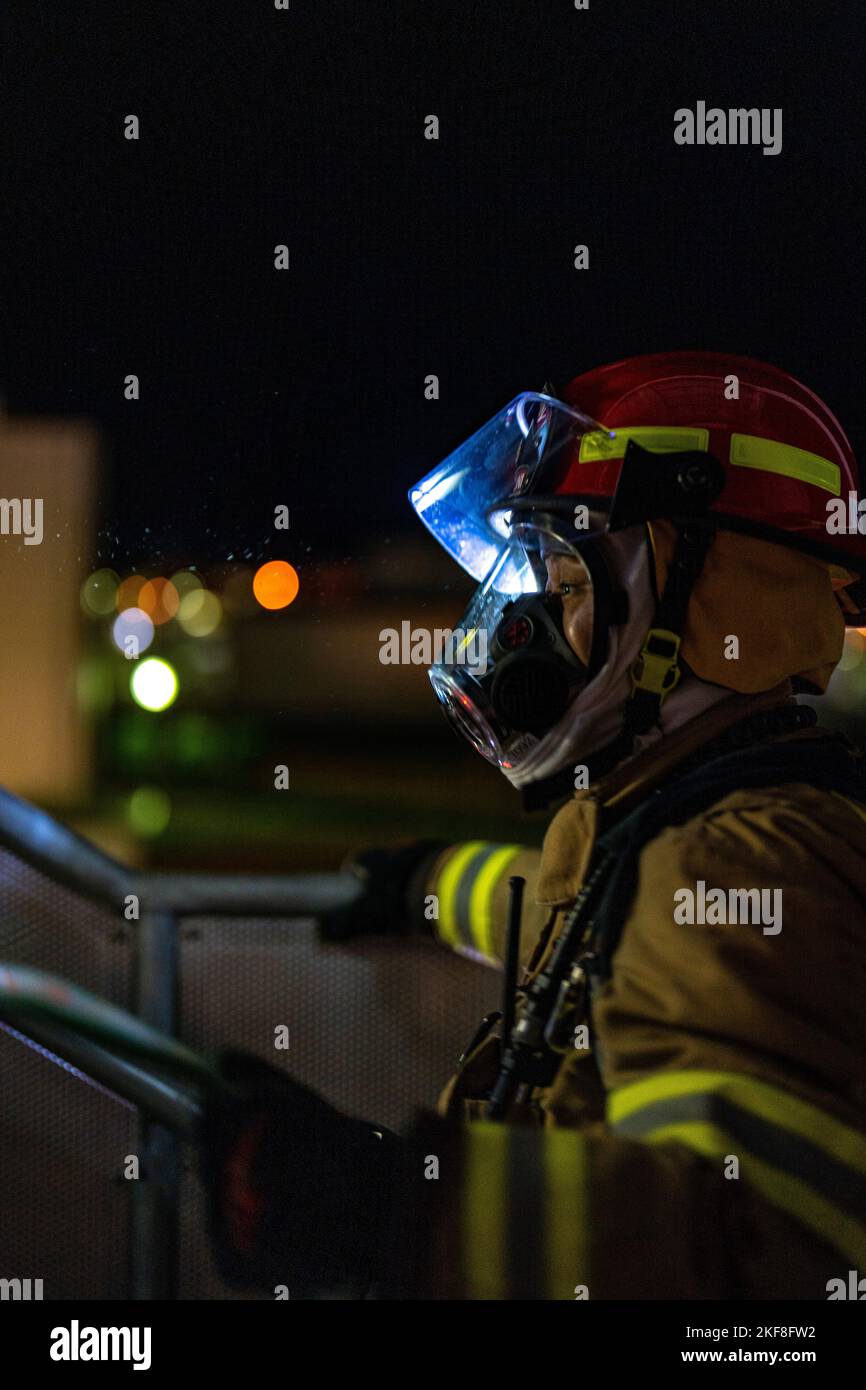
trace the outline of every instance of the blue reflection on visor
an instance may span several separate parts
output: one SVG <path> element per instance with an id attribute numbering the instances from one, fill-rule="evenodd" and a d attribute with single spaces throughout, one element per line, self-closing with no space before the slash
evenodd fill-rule
<path id="1" fill-rule="evenodd" d="M 479 582 L 490 573 L 510 532 L 510 512 L 500 504 L 529 484 L 542 459 L 548 459 L 552 450 L 574 450 L 583 434 L 602 432 L 602 427 L 580 412 L 551 397 L 536 393 L 522 393 L 411 489 L 408 497 L 419 518 L 447 553 L 472 577 Z M 500 571 L 496 588 L 501 592 L 522 592 L 520 574 Z"/>

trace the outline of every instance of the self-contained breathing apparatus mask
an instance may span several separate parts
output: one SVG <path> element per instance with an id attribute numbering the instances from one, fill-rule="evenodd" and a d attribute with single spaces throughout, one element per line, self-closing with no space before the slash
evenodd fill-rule
<path id="1" fill-rule="evenodd" d="M 593 540 L 575 544 L 559 534 L 555 517 L 536 517 L 520 526 L 474 595 L 460 624 L 460 632 L 473 637 L 472 650 L 479 660 L 436 664 L 429 671 L 431 683 L 449 719 L 483 756 L 506 771 L 562 719 L 579 693 L 600 670 L 607 652 L 608 625 L 613 614 L 613 591 L 605 564 Z M 509 574 L 509 588 L 501 588 L 501 575 Z M 622 622 L 626 604 L 619 602 L 618 620 Z M 520 578 L 520 588 L 510 587 L 515 577 Z"/>
<path id="2" fill-rule="evenodd" d="M 582 414 L 544 394 L 523 394 L 413 489 L 409 498 L 424 523 L 462 567 L 481 581 L 458 627 L 462 638 L 454 661 L 436 664 L 428 675 L 449 719 L 483 756 L 506 771 L 563 718 L 579 692 L 600 671 L 606 657 L 608 624 L 625 621 L 625 594 L 616 598 L 592 522 L 602 529 L 604 520 L 538 493 L 565 448 L 573 451 L 577 434 L 610 435 Z"/>
<path id="3" fill-rule="evenodd" d="M 570 406 L 544 393 L 523 393 L 409 491 L 414 510 L 441 545 L 479 584 L 462 619 L 455 658 L 432 666 L 428 676 L 450 720 L 481 754 L 513 780 L 544 738 L 555 733 L 584 689 L 599 675 L 607 662 L 611 629 L 628 621 L 628 597 L 611 572 L 605 554 L 605 534 L 656 515 L 701 516 L 720 485 L 718 465 L 707 453 L 649 454 L 634 441 L 616 451 L 616 434 Z M 677 638 L 670 656 L 667 625 L 653 625 L 640 654 L 644 676 L 634 681 L 647 718 L 679 674 L 676 664 Z M 613 510 L 580 504 L 580 468 L 585 460 L 606 471 L 609 456 Z M 706 540 L 693 525 L 684 539 L 683 564 L 702 563 Z"/>

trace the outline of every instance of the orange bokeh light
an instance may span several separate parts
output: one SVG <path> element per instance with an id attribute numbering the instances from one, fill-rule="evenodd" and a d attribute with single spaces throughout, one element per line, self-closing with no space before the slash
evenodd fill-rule
<path id="1" fill-rule="evenodd" d="M 299 577 L 293 566 L 284 561 L 268 561 L 257 570 L 253 580 L 253 592 L 260 605 L 266 609 L 273 610 L 284 608 L 293 602 L 299 592 Z"/>
<path id="2" fill-rule="evenodd" d="M 180 595 L 171 580 L 159 577 L 145 582 L 140 589 L 137 600 L 137 606 L 147 614 L 155 625 L 160 625 L 169 621 L 177 614 L 180 604 Z"/>
<path id="3" fill-rule="evenodd" d="M 119 585 L 116 592 L 115 601 L 117 610 L 120 614 L 129 608 L 139 606 L 138 597 L 142 588 L 148 582 L 143 575 L 134 574 L 123 580 Z"/>

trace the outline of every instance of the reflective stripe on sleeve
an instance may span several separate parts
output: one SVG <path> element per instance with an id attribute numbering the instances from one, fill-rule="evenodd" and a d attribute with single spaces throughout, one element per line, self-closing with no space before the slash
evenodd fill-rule
<path id="1" fill-rule="evenodd" d="M 585 1140 L 573 1130 L 553 1127 L 544 1131 L 546 1264 L 547 1268 L 547 1297 L 552 1300 L 574 1300 L 577 1285 L 585 1285 L 591 1297 L 589 1258 L 589 1223 L 588 1152 Z"/>
<path id="2" fill-rule="evenodd" d="M 502 1125 L 479 1123 L 469 1126 L 466 1137 L 461 1239 L 462 1271 L 465 1297 L 476 1300 L 499 1300 L 507 1298 L 507 1226 L 504 1216 L 507 1200 L 507 1131 Z"/>
<path id="3" fill-rule="evenodd" d="M 589 1284 L 587 1225 L 586 1142 L 577 1131 L 556 1128 L 536 1130 L 483 1122 L 470 1123 L 464 1135 L 464 1179 L 462 1195 L 461 1246 L 463 1296 L 472 1300 L 574 1300 L 576 1287 Z"/>
<path id="4" fill-rule="evenodd" d="M 493 903 L 495 890 L 507 867 L 523 848 L 520 844 L 504 845 L 476 841 L 467 843 L 457 849 L 439 874 L 435 889 L 439 899 L 439 916 L 435 932 L 441 942 L 452 947 L 464 947 L 482 954 L 489 959 L 496 959 L 493 937 Z"/>
<path id="5" fill-rule="evenodd" d="M 769 1202 L 785 1212 L 862 1267 L 866 1262 L 866 1135 L 820 1109 L 772 1085 L 743 1074 L 700 1071 L 663 1073 L 612 1092 L 608 1099 L 607 1120 L 615 1134 L 656 1143 L 679 1141 L 710 1160 L 733 1154 L 739 1158 L 741 1175 Z"/>

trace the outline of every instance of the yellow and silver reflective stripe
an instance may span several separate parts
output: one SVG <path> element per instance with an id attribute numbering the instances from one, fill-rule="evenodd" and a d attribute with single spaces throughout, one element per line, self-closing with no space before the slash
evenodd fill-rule
<path id="1" fill-rule="evenodd" d="M 763 437 L 732 433 L 728 460 L 733 466 L 750 468 L 791 478 L 818 487 L 838 497 L 841 485 L 841 472 L 838 465 L 823 457 L 802 449 Z M 707 451 L 709 444 L 709 430 L 697 427 L 626 426 L 610 431 L 595 431 L 582 436 L 579 455 L 579 463 L 623 458 L 628 440 L 634 440 L 644 448 L 659 452 L 674 452 L 686 450 Z"/>
<path id="2" fill-rule="evenodd" d="M 573 1130 L 552 1127 L 543 1133 L 545 1262 L 547 1283 L 547 1298 L 553 1300 L 572 1300 L 576 1286 L 585 1284 L 591 1297 L 589 1258 L 589 1175 L 588 1152 L 585 1140 Z"/>
<path id="3" fill-rule="evenodd" d="M 529 1299 L 574 1300 L 576 1285 L 589 1285 L 587 1220 L 588 1212 L 586 1144 L 581 1134 L 565 1129 L 537 1130 L 480 1122 L 469 1125 L 464 1135 L 464 1179 L 462 1187 L 461 1262 L 464 1297 L 475 1300 Z"/>
<path id="4" fill-rule="evenodd" d="M 671 452 L 687 450 L 708 451 L 709 432 L 706 428 L 677 426 L 666 427 L 652 426 L 628 426 L 618 428 L 609 433 L 605 431 L 593 431 L 582 436 L 579 457 L 579 463 L 624 457 L 627 442 L 633 439 L 642 447 L 660 452 Z"/>
<path id="5" fill-rule="evenodd" d="M 497 884 L 510 863 L 523 850 L 521 845 L 473 841 L 459 847 L 440 872 L 435 889 L 439 899 L 439 917 L 435 933 L 442 942 L 453 947 L 465 946 L 492 959 L 496 958 L 493 939 L 493 898 Z"/>
<path id="6" fill-rule="evenodd" d="M 736 433 L 731 436 L 730 453 L 730 462 L 736 466 L 756 469 L 789 477 L 823 489 L 838 496 L 840 491 L 841 473 L 838 465 L 820 456 L 798 448 L 765 438 Z"/>
<path id="7" fill-rule="evenodd" d="M 465 1297 L 477 1300 L 497 1300 L 507 1298 L 507 1224 L 505 1219 L 507 1196 L 506 1136 L 508 1132 L 502 1125 L 479 1122 L 468 1127 L 465 1138 L 460 1244 L 463 1282 Z"/>
<path id="8" fill-rule="evenodd" d="M 861 1266 L 866 1264 L 866 1134 L 776 1087 L 743 1074 L 703 1071 L 685 1071 L 661 1074 L 614 1091 L 608 1096 L 607 1116 L 610 1127 L 618 1135 L 658 1143 L 679 1141 L 709 1159 L 735 1154 L 740 1158 L 742 1176 L 765 1198 Z"/>
<path id="9" fill-rule="evenodd" d="M 850 808 L 861 820 L 866 821 L 866 806 L 863 805 L 837 791 L 831 789 L 831 794 L 835 796 Z"/>

